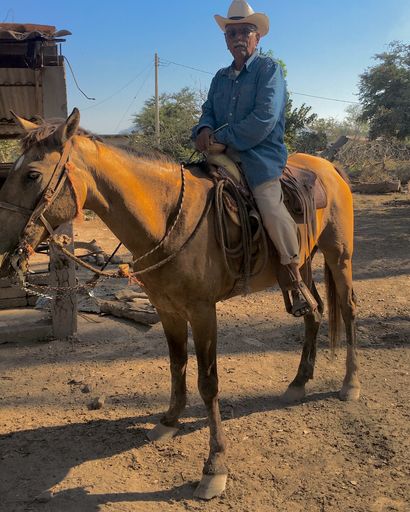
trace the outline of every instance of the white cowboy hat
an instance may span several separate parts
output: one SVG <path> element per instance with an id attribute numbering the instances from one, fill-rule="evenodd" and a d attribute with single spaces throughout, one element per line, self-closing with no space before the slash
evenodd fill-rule
<path id="1" fill-rule="evenodd" d="M 267 34 L 269 30 L 269 19 L 264 13 L 255 13 L 248 3 L 244 0 L 233 0 L 228 12 L 227 18 L 217 15 L 214 16 L 217 23 L 224 32 L 225 32 L 227 25 L 234 24 L 240 24 L 244 23 L 256 25 L 257 30 L 261 37 Z"/>

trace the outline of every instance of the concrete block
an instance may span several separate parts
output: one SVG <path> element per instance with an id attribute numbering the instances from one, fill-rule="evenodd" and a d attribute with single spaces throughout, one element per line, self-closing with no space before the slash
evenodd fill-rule
<path id="1" fill-rule="evenodd" d="M 0 343 L 17 342 L 30 342 L 47 339 L 52 336 L 52 329 L 51 320 L 47 312 L 26 308 L 19 309 L 11 309 L 0 311 Z"/>
<path id="2" fill-rule="evenodd" d="M 4 299 L 0 299 L 0 310 L 3 310 L 12 308 L 23 307 L 27 306 L 27 299 L 26 294 L 24 297 L 18 298 Z"/>
<path id="3" fill-rule="evenodd" d="M 9 299 L 21 298 L 26 296 L 26 291 L 18 287 L 3 287 L 5 288 L 0 288 L 0 300 Z"/>

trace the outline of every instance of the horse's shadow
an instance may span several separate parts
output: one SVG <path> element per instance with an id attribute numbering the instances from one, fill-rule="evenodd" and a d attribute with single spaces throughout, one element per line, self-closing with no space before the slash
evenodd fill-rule
<path id="1" fill-rule="evenodd" d="M 148 443 L 146 436 L 148 429 L 145 425 L 159 420 L 159 416 L 143 415 L 113 420 L 100 419 L 83 423 L 67 424 L 62 426 L 42 427 L 32 430 L 25 430 L 0 436 L 0 494 L 2 498 L 0 509 L 5 511 L 30 510 L 40 507 L 44 510 L 67 512 L 82 510 L 89 512 L 98 511 L 101 505 L 108 502 L 139 501 L 165 502 L 171 500 L 180 500 L 191 499 L 196 482 L 188 482 L 165 491 L 95 494 L 88 493 L 86 489 L 79 487 L 56 492 L 50 499 L 41 494 L 65 479 L 70 469 L 88 461 L 106 458 L 133 449 L 137 449 Z M 222 416 L 225 421 L 263 411 L 273 411 L 292 406 L 282 403 L 280 397 L 260 396 L 257 401 L 249 398 L 226 402 L 222 399 L 221 408 Z M 203 416 L 205 410 L 197 406 L 188 408 L 186 415 L 203 417 L 194 420 L 184 420 L 179 435 L 185 435 L 197 430 L 207 427 L 207 421 Z M 335 397 L 337 392 L 311 394 L 304 401 L 317 401 Z"/>

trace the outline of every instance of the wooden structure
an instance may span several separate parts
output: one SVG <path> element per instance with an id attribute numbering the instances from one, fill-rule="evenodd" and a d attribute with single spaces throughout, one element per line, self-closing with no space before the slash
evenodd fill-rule
<path id="1" fill-rule="evenodd" d="M 61 43 L 66 40 L 62 38 L 71 32 L 64 30 L 58 31 L 52 26 L 9 23 L 0 23 L 0 140 L 18 138 L 21 134 L 10 112 L 12 110 L 23 117 L 35 122 L 37 118 L 67 118 L 67 102 L 64 58 L 61 52 Z M 54 286 L 65 287 L 64 292 L 59 292 L 52 304 L 50 331 L 56 338 L 66 338 L 75 334 L 77 326 L 76 293 L 68 288 L 75 285 L 75 267 L 71 260 L 51 252 L 49 285 Z M 31 305 L 34 299 L 10 283 L 3 279 L 0 288 L 0 309 Z M 1 163 L 0 168 L 0 188 L 11 167 L 12 163 Z M 0 322 L 0 341 L 6 341 L 5 334 Z M 72 226 L 68 225 L 63 228 L 65 233 L 72 235 Z M 26 326 L 26 331 L 31 331 L 30 322 Z M 9 324 L 7 333 L 14 334 Z M 33 338 L 37 330 L 33 326 Z"/>

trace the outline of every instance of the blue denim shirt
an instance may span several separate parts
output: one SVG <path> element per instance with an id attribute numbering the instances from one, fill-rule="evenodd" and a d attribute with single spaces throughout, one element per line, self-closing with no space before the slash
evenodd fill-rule
<path id="1" fill-rule="evenodd" d="M 228 126 L 215 133 L 215 140 L 232 148 L 238 152 L 241 159 L 244 172 L 251 188 L 280 176 L 287 160 L 287 151 L 284 142 L 286 95 L 286 86 L 281 65 L 268 57 L 259 55 L 256 51 L 248 60 L 238 76 L 235 73 L 233 63 L 230 67 L 219 70 L 212 80 L 207 100 L 202 107 L 202 116 L 193 131 L 194 139 L 201 128 L 208 127 L 214 130 L 228 122 Z"/>

